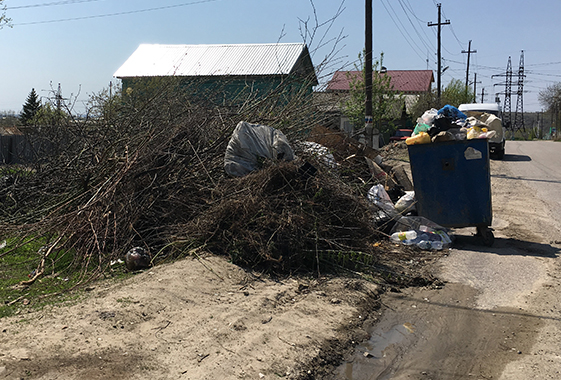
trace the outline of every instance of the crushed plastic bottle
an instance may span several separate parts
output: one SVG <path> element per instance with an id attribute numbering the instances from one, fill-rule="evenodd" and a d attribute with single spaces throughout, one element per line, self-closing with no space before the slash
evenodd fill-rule
<path id="1" fill-rule="evenodd" d="M 442 250 L 443 246 L 442 241 L 421 240 L 416 244 L 418 248 L 422 249 L 423 250 Z"/>
<path id="2" fill-rule="evenodd" d="M 403 243 L 407 245 L 413 244 L 415 243 L 409 243 L 417 238 L 417 232 L 414 230 L 410 230 L 408 231 L 402 231 L 393 233 L 390 237 L 390 241 L 397 243 Z"/>

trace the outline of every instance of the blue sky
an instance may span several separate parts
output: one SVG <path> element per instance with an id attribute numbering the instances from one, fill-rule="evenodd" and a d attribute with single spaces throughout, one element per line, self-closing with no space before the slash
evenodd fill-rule
<path id="1" fill-rule="evenodd" d="M 25 99 L 33 87 L 42 98 L 50 96 L 50 90 L 60 83 L 64 97 L 76 100 L 75 111 L 82 112 L 90 95 L 108 87 L 110 82 L 118 83 L 112 75 L 141 43 L 192 44 L 302 42 L 304 20 L 312 30 L 317 21 L 320 25 L 313 39 L 307 38 L 316 66 L 329 56 L 328 64 L 320 75 L 327 79 L 335 69 L 351 69 L 364 43 L 364 0 L 185 0 L 57 0 L 5 0 L 6 13 L 12 20 L 13 27 L 0 29 L 0 111 L 20 112 Z M 471 48 L 478 51 L 470 58 L 470 82 L 477 76 L 478 101 L 484 87 L 487 101 L 493 101 L 495 91 L 504 91 L 504 86 L 493 86 L 505 80 L 492 75 L 504 73 L 510 55 L 514 74 L 518 72 L 521 50 L 525 51 L 524 111 L 538 111 L 542 108 L 537 99 L 540 89 L 561 80 L 561 49 L 557 48 L 561 34 L 561 0 L 526 1 L 470 0 L 442 0 L 443 20 L 450 20 L 451 24 L 442 27 L 442 45 L 443 67 L 449 67 L 443 74 L 443 86 L 453 78 L 465 81 L 467 56 L 468 41 L 472 40 Z M 428 27 L 427 23 L 437 21 L 437 5 L 435 0 L 373 0 L 374 16 L 374 53 L 384 52 L 384 65 L 389 69 L 436 69 L 436 27 Z M 517 99 L 513 94 L 512 103 L 514 109 Z M 513 85 L 512 92 L 516 94 L 517 86 Z"/>

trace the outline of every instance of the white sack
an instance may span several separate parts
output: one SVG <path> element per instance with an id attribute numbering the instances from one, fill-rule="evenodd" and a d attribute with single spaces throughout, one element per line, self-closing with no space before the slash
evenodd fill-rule
<path id="1" fill-rule="evenodd" d="M 280 131 L 268 126 L 257 124 L 253 124 L 243 121 L 237 125 L 227 146 L 224 161 L 224 169 L 229 175 L 241 177 L 258 168 L 258 162 L 259 158 L 290 161 L 294 160 L 294 153 L 285 135 Z"/>

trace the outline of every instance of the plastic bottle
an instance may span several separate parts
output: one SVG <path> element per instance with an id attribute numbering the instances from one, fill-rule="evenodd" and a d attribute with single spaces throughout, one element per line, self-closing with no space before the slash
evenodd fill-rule
<path id="1" fill-rule="evenodd" d="M 441 241 L 431 241 L 431 249 L 436 250 L 442 250 L 443 248 L 443 242 Z"/>
<path id="2" fill-rule="evenodd" d="M 432 247 L 431 242 L 426 240 L 421 240 L 416 244 L 417 246 L 418 247 L 423 250 L 430 250 Z"/>
<path id="3" fill-rule="evenodd" d="M 402 231 L 393 233 L 390 237 L 390 241 L 397 243 L 403 242 L 401 243 L 408 244 L 405 242 L 409 242 L 416 239 L 417 237 L 417 232 L 413 230 L 409 230 L 411 231 Z"/>
<path id="4" fill-rule="evenodd" d="M 441 250 L 443 249 L 443 245 L 442 241 L 436 241 L 422 240 L 417 243 L 416 242 L 417 248 L 418 247 L 423 250 Z"/>

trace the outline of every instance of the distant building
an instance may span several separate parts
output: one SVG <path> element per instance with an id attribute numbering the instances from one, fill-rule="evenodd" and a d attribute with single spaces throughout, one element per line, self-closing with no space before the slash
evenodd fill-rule
<path id="1" fill-rule="evenodd" d="M 386 75 L 390 77 L 390 82 L 395 92 L 403 94 L 405 111 L 409 113 L 421 94 L 430 92 L 434 78 L 432 70 L 383 70 L 379 75 Z M 319 102 L 325 106 L 329 104 L 328 108 L 333 112 L 337 112 L 342 113 L 340 107 L 350 94 L 350 83 L 355 80 L 362 80 L 363 76 L 363 71 L 336 71 L 331 79 L 328 83 L 324 93 L 318 93 L 318 98 L 322 98 Z M 353 127 L 345 116 L 341 116 L 340 121 L 340 129 L 349 133 L 353 133 Z M 402 118 L 402 109 L 395 110 L 395 115 L 391 115 L 393 119 L 398 119 Z"/>
<path id="2" fill-rule="evenodd" d="M 147 81 L 156 78 L 174 77 L 180 79 L 181 87 L 196 99 L 205 100 L 212 105 L 234 105 L 238 102 L 242 102 L 249 96 L 254 98 L 265 97 L 273 91 L 282 91 L 283 97 L 303 93 L 311 94 L 313 86 L 318 84 L 317 79 L 307 46 L 301 43 L 273 43 L 268 44 L 200 45 L 164 45 L 142 44 L 113 75 L 122 80 L 122 88 L 124 93 L 133 91 Z"/>

